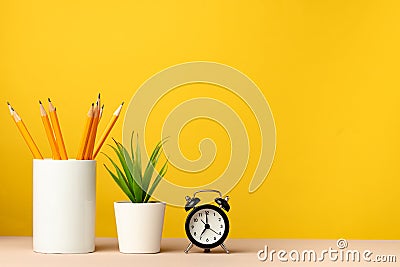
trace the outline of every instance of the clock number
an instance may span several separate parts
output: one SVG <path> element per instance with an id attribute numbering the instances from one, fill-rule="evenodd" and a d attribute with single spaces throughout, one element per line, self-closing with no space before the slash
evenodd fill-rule
<path id="1" fill-rule="evenodd" d="M 202 217 L 202 213 L 199 213 L 198 216 L 201 217 Z"/>
<path id="2" fill-rule="evenodd" d="M 220 228 L 223 228 L 223 225 L 221 223 Z"/>
<path id="3" fill-rule="evenodd" d="M 216 240 L 216 237 L 214 235 L 214 240 Z"/>
<path id="4" fill-rule="evenodd" d="M 198 219 L 196 218 L 194 218 L 194 222 L 198 222 Z"/>
<path id="5" fill-rule="evenodd" d="M 206 215 L 209 215 L 209 211 L 205 211 Z"/>
<path id="6" fill-rule="evenodd" d="M 209 239 L 207 237 L 206 242 L 209 242 Z"/>
<path id="7" fill-rule="evenodd" d="M 216 213 L 214 211 L 214 216 L 216 216 Z"/>
<path id="8" fill-rule="evenodd" d="M 218 221 L 221 221 L 221 218 L 218 218 Z"/>
<path id="9" fill-rule="evenodd" d="M 194 232 L 193 235 L 196 236 L 196 232 Z"/>
<path id="10" fill-rule="evenodd" d="M 194 225 L 191 225 L 191 229 L 194 229 Z"/>
<path id="11" fill-rule="evenodd" d="M 219 235 L 221 235 L 221 232 L 219 232 Z"/>

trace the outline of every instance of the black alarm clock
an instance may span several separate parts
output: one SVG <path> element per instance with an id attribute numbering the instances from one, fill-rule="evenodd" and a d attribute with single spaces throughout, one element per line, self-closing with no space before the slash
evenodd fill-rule
<path id="1" fill-rule="evenodd" d="M 188 253 L 191 248 L 195 245 L 200 248 L 204 249 L 204 252 L 210 252 L 211 249 L 216 247 L 221 246 L 226 253 L 230 253 L 224 244 L 229 232 L 229 220 L 225 212 L 230 211 L 230 206 L 228 203 L 229 197 L 222 198 L 221 192 L 217 190 L 210 190 L 200 190 L 195 192 L 192 198 L 188 196 L 185 197 L 186 201 L 185 210 L 187 211 L 191 210 L 187 217 L 185 224 L 185 231 L 190 242 L 184 253 Z M 195 194 L 209 192 L 218 193 L 219 197 L 215 199 L 215 203 L 219 206 L 207 204 L 196 206 L 201 200 Z"/>

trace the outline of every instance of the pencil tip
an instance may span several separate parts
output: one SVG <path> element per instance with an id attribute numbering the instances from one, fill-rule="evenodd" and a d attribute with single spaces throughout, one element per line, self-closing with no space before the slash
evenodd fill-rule
<path id="1" fill-rule="evenodd" d="M 39 99 L 39 104 L 42 105 L 42 103 Z"/>
<path id="2" fill-rule="evenodd" d="M 48 98 L 48 102 L 51 102 L 50 98 Z"/>
<path id="3" fill-rule="evenodd" d="M 7 100 L 7 105 L 11 106 L 10 105 L 10 104 Z"/>
<path id="4" fill-rule="evenodd" d="M 101 108 L 103 109 L 104 107 L 104 103 Z"/>
<path id="5" fill-rule="evenodd" d="M 91 105 L 93 108 L 94 104 L 94 103 L 92 103 Z"/>
<path id="6" fill-rule="evenodd" d="M 15 111 L 13 107 L 10 108 L 12 109 L 10 110 Z"/>
<path id="7" fill-rule="evenodd" d="M 121 105 L 124 105 L 124 101 L 123 101 Z"/>
<path id="8" fill-rule="evenodd" d="M 98 99 L 100 99 L 100 92 L 98 95 Z"/>

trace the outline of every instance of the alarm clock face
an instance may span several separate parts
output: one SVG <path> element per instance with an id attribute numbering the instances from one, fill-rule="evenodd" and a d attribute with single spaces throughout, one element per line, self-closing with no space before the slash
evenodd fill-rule
<path id="1" fill-rule="evenodd" d="M 214 205 L 206 204 L 194 208 L 188 216 L 186 220 L 185 228 L 187 236 L 192 243 L 197 246 L 201 248 L 213 248 L 218 246 L 223 243 L 227 236 L 229 232 L 229 221 L 224 211 Z"/>

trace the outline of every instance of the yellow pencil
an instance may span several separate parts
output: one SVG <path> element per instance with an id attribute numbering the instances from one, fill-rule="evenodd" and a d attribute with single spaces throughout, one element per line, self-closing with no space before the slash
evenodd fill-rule
<path id="1" fill-rule="evenodd" d="M 94 112 L 94 105 L 93 102 L 87 114 L 87 118 L 80 146 L 78 154 L 76 158 L 77 160 L 81 160 L 84 159 L 85 152 L 87 148 L 88 141 L 90 136 L 91 128 L 93 122 Z"/>
<path id="2" fill-rule="evenodd" d="M 92 123 L 90 135 L 85 152 L 85 154 L 84 159 L 91 160 L 92 158 L 95 140 L 96 140 L 98 125 L 100 121 L 101 117 L 101 108 L 100 110 L 101 102 L 101 95 L 99 92 L 96 103 L 96 107 L 94 113 L 93 123 Z"/>
<path id="3" fill-rule="evenodd" d="M 100 109 L 101 106 L 101 96 L 99 92 L 97 100 L 97 103 Z"/>
<path id="4" fill-rule="evenodd" d="M 65 146 L 63 139 L 62 134 L 57 115 L 56 110 L 52 103 L 51 102 L 50 98 L 48 98 L 49 105 L 49 109 L 50 117 L 53 129 L 55 134 L 56 140 L 59 150 L 60 155 L 62 160 L 67 160 L 68 158 L 66 151 Z"/>
<path id="5" fill-rule="evenodd" d="M 92 159 L 93 150 L 94 144 L 96 137 L 98 124 L 99 120 L 100 108 L 97 101 L 96 106 L 94 112 L 93 122 L 91 128 L 89 139 L 87 143 L 87 150 L 86 148 L 84 159 L 88 160 Z"/>
<path id="6" fill-rule="evenodd" d="M 104 108 L 104 104 L 103 104 L 100 110 L 99 121 L 101 120 L 103 113 Z"/>
<path id="7" fill-rule="evenodd" d="M 124 102 L 122 102 L 122 104 L 117 108 L 112 117 L 106 128 L 103 133 L 97 144 L 93 154 L 93 159 L 96 158 L 97 155 L 112 129 L 118 118 L 122 109 Z"/>
<path id="8" fill-rule="evenodd" d="M 7 103 L 10 113 L 10 114 L 13 118 L 14 111 L 10 103 L 8 101 Z"/>
<path id="9" fill-rule="evenodd" d="M 41 101 L 39 101 L 40 107 L 40 111 L 42 120 L 45 130 L 52 152 L 52 158 L 56 160 L 60 160 L 61 158 L 59 151 L 54 135 L 53 131 L 51 127 L 50 122 L 48 118 L 47 114 L 43 106 Z"/>
<path id="10" fill-rule="evenodd" d="M 99 109 L 99 121 L 100 121 L 102 113 L 102 109 L 103 107 L 101 105 L 101 100 L 100 96 L 101 96 L 99 92 L 98 97 L 96 103 Z"/>
<path id="11" fill-rule="evenodd" d="M 30 134 L 27 129 L 21 118 L 19 116 L 16 111 L 12 109 L 13 113 L 13 118 L 20 132 L 29 148 L 32 154 L 35 159 L 43 159 L 43 158 L 39 150 Z"/>

